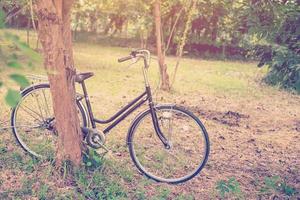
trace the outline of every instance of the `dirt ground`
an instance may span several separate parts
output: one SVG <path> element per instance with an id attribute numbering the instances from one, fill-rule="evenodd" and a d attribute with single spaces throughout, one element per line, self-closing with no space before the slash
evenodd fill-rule
<path id="1" fill-rule="evenodd" d="M 204 122 L 208 130 L 211 146 L 210 157 L 207 165 L 199 177 L 184 185 L 184 190 L 192 191 L 195 195 L 196 199 L 214 199 L 213 192 L 207 188 L 214 188 L 217 181 L 221 179 L 227 180 L 227 177 L 235 177 L 240 183 L 246 199 L 255 199 L 259 198 L 258 192 L 260 188 L 258 183 L 263 181 L 264 178 L 278 175 L 283 178 L 286 182 L 294 186 L 299 192 L 300 186 L 300 100 L 299 96 L 295 96 L 288 93 L 277 91 L 257 99 L 253 98 L 230 98 L 223 96 L 217 96 L 213 97 L 208 94 L 195 94 L 190 98 L 179 98 L 178 103 L 189 105 L 197 105 L 190 107 Z M 284 196 L 277 195 L 279 199 L 284 199 Z M 175 190 L 183 190 L 180 186 Z M 263 199 L 267 197 L 260 197 Z"/>
<path id="2" fill-rule="evenodd" d="M 183 194 L 192 194 L 197 199 L 214 199 L 216 198 L 214 189 L 218 180 L 226 180 L 230 177 L 235 177 L 240 184 L 245 199 L 271 199 L 274 197 L 279 197 L 276 199 L 288 199 L 284 195 L 275 193 L 270 196 L 261 196 L 257 193 L 261 187 L 259 183 L 263 182 L 264 177 L 279 176 L 290 185 L 299 191 L 300 185 L 300 97 L 286 92 L 277 91 L 270 94 L 257 98 L 248 98 L 234 99 L 223 96 L 212 96 L 209 94 L 200 94 L 194 93 L 191 98 L 184 96 L 176 98 L 176 103 L 186 106 L 190 109 L 202 119 L 208 131 L 210 139 L 211 149 L 208 163 L 201 173 L 195 178 L 184 184 L 173 186 L 153 183 L 145 186 L 148 197 L 154 195 L 156 186 L 169 188 L 173 195 Z M 11 176 L 18 180 L 17 175 L 2 172 L 1 179 L 11 180 L 6 176 Z M 138 180 L 128 186 L 134 190 L 138 184 Z M 118 158 L 121 152 L 116 149 L 112 156 Z M 8 113 L 2 116 L 2 122 L 8 117 Z M 20 183 L 8 181 L 12 186 Z M 124 162 L 129 162 L 126 158 Z"/>

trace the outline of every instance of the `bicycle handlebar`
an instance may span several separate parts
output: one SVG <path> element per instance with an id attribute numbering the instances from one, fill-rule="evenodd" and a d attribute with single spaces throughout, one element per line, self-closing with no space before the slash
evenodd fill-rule
<path id="1" fill-rule="evenodd" d="M 119 63 L 127 61 L 133 58 L 133 56 L 131 55 L 126 57 L 120 58 L 119 57 L 118 62 L 121 62 Z"/>
<path id="2" fill-rule="evenodd" d="M 126 57 L 120 58 L 119 57 L 118 62 L 124 62 L 130 60 L 134 58 L 143 58 L 144 62 L 145 68 L 148 68 L 150 63 L 150 51 L 145 49 L 141 49 L 133 51 L 129 54 L 131 55 Z"/>

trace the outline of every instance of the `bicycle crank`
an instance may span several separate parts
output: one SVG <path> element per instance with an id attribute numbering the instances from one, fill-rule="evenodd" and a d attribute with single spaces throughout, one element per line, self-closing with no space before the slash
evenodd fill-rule
<path id="1" fill-rule="evenodd" d="M 100 132 L 95 129 L 88 129 L 86 137 L 86 141 L 88 145 L 95 149 L 103 148 L 107 153 L 110 150 L 103 144 L 105 144 L 106 138 L 104 133 Z"/>

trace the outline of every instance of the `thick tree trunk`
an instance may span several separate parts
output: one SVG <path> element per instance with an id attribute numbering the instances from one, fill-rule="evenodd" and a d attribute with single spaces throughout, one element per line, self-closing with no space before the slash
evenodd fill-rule
<path id="1" fill-rule="evenodd" d="M 157 50 L 158 62 L 160 70 L 161 80 L 161 88 L 164 90 L 169 91 L 170 89 L 169 76 L 167 72 L 167 66 L 165 63 L 165 57 L 162 48 L 162 43 L 161 24 L 161 18 L 160 5 L 160 1 L 158 0 L 156 0 L 154 4 L 154 12 L 155 20 L 156 38 L 156 44 Z"/>
<path id="2" fill-rule="evenodd" d="M 70 25 L 70 12 L 73 0 L 64 1 L 62 0 L 38 0 L 35 7 L 37 16 L 39 21 L 38 32 L 43 49 L 44 57 L 44 64 L 48 74 L 48 78 L 50 83 L 53 102 L 54 111 L 56 122 L 56 128 L 58 132 L 58 143 L 56 159 L 58 166 L 65 160 L 71 160 L 75 165 L 79 165 L 81 161 L 81 130 L 79 124 L 79 119 L 77 113 L 75 101 L 75 96 L 74 77 L 76 73 L 73 62 L 72 41 L 72 35 Z"/>

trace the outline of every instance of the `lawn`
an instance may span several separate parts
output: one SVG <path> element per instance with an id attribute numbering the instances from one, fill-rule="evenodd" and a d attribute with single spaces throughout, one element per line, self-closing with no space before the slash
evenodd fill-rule
<path id="1" fill-rule="evenodd" d="M 155 92 L 155 102 L 162 103 L 172 102 L 185 106 L 194 112 L 204 123 L 207 128 L 211 142 L 211 151 L 208 163 L 201 173 L 197 177 L 186 183 L 179 185 L 168 185 L 155 183 L 141 176 L 131 162 L 125 141 L 128 128 L 138 111 L 129 117 L 109 134 L 107 138 L 107 146 L 110 150 L 103 161 L 101 169 L 92 174 L 80 171 L 74 172 L 75 181 L 63 177 L 58 180 L 59 174 L 50 163 L 34 161 L 17 146 L 10 130 L 0 130 L 0 199 L 32 199 L 36 198 L 45 199 L 68 199 L 93 198 L 97 190 L 102 196 L 111 199 L 216 199 L 222 197 L 222 190 L 232 182 L 236 183 L 233 188 L 225 191 L 225 197 L 229 199 L 239 198 L 252 199 L 269 199 L 277 195 L 280 199 L 297 198 L 296 192 L 300 190 L 300 148 L 299 144 L 300 122 L 300 96 L 265 85 L 262 80 L 266 72 L 266 68 L 257 68 L 255 62 L 220 61 L 184 58 L 181 62 L 173 89 L 170 94 L 156 89 L 159 82 L 158 67 L 154 55 L 149 72 L 152 87 Z M 140 64 L 128 67 L 128 63 L 117 64 L 117 58 L 125 56 L 131 51 L 127 48 L 111 47 L 99 44 L 74 42 L 74 57 L 77 70 L 81 72 L 91 71 L 96 74 L 86 82 L 96 116 L 107 118 L 132 99 L 140 94 L 144 89 L 143 78 Z M 9 110 L 3 103 L 4 89 L 1 90 L 0 125 L 6 127 L 9 119 Z M 176 58 L 170 56 L 166 60 L 171 78 L 174 68 Z M 33 69 L 22 70 L 26 74 L 45 74 L 41 66 L 37 66 Z M 25 32 L 18 32 L 10 30 L 25 39 Z M 31 45 L 35 44 L 35 37 L 31 32 Z M 9 83 L 13 88 L 13 83 Z"/>

